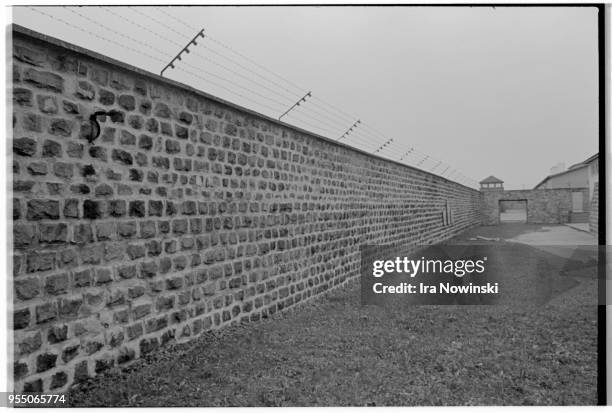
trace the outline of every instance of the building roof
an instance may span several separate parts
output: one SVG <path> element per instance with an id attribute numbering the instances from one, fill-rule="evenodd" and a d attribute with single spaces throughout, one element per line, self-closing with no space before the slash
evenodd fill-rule
<path id="1" fill-rule="evenodd" d="M 563 175 L 581 168 L 589 166 L 590 163 L 597 159 L 599 154 L 598 153 L 583 161 L 575 164 L 571 166 L 566 170 L 561 172 L 549 175 L 546 177 L 533 188 L 536 189 L 540 186 L 547 182 L 549 179 Z"/>
<path id="2" fill-rule="evenodd" d="M 491 176 L 488 177 L 479 182 L 481 183 L 479 184 L 488 183 L 501 183 L 505 182 L 496 177 L 491 175 Z"/>
<path id="3" fill-rule="evenodd" d="M 569 167 L 568 170 L 577 169 L 575 168 L 586 166 L 588 165 L 595 160 L 597 160 L 599 155 L 598 153 L 594 155 L 581 162 L 575 164 Z"/>

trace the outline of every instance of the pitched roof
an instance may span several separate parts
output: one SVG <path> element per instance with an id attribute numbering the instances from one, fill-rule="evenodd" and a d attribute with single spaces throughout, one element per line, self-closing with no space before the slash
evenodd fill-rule
<path id="1" fill-rule="evenodd" d="M 569 167 L 567 170 L 553 174 L 547 176 L 534 187 L 534 190 L 545 183 L 550 179 L 554 177 L 557 177 L 584 167 L 586 167 L 593 161 L 598 158 L 598 153 L 588 158 L 584 161 L 580 162 Z"/>
<path id="2" fill-rule="evenodd" d="M 505 182 L 501 180 L 500 179 L 495 177 L 491 175 L 491 176 L 488 177 L 479 182 L 482 184 L 485 183 L 501 183 Z"/>
<path id="3" fill-rule="evenodd" d="M 598 153 L 594 155 L 581 162 L 575 164 L 569 167 L 568 170 L 575 169 L 578 167 L 586 166 L 587 165 L 596 159 L 598 159 L 598 155 L 600 155 Z"/>

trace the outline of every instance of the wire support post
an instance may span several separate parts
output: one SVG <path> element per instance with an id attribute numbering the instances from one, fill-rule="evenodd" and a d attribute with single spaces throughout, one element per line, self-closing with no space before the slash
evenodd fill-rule
<path id="1" fill-rule="evenodd" d="M 348 136 L 361 122 L 362 121 L 358 120 L 357 121 L 353 123 L 353 125 L 348 129 L 342 135 L 338 140 L 339 141 Z"/>
<path id="2" fill-rule="evenodd" d="M 163 76 L 165 70 L 169 68 L 175 68 L 174 63 L 174 62 L 178 60 L 180 61 L 181 59 L 181 55 L 184 53 L 189 53 L 189 46 L 193 45 L 197 45 L 196 39 L 199 37 L 205 38 L 204 32 L 204 28 L 202 28 L 187 44 L 185 47 L 183 47 L 175 57 L 161 70 L 160 75 Z"/>
<path id="3" fill-rule="evenodd" d="M 386 147 L 392 143 L 393 142 L 393 138 L 390 139 L 386 141 L 386 142 L 373 152 L 375 154 L 381 151 Z"/>
<path id="4" fill-rule="evenodd" d="M 436 165 L 431 168 L 430 171 L 431 172 L 435 171 L 441 164 L 442 166 L 442 161 L 438 161 Z"/>
<path id="5" fill-rule="evenodd" d="M 418 162 L 417 166 L 421 166 L 428 158 L 429 160 L 429 155 L 426 155 L 422 160 Z"/>
<path id="6" fill-rule="evenodd" d="M 414 148 L 412 147 L 410 148 L 409 149 L 409 150 L 402 155 L 399 160 L 402 161 L 414 151 Z"/>
<path id="7" fill-rule="evenodd" d="M 311 97 L 312 96 L 312 92 L 310 91 L 307 93 L 300 99 L 295 103 L 281 115 L 279 116 L 278 120 L 281 120 L 282 117 L 286 115 L 292 110 L 296 107 L 301 105 L 300 104 L 303 102 L 306 102 L 307 98 Z"/>

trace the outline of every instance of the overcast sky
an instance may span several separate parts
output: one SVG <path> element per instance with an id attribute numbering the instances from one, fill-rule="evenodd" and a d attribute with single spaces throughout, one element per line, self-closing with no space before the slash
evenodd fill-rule
<path id="1" fill-rule="evenodd" d="M 363 122 L 343 141 L 373 151 L 391 137 L 394 141 L 379 153 L 397 158 L 413 147 L 417 150 L 404 158 L 416 165 L 428 154 L 435 159 L 420 163 L 425 170 L 435 167 L 439 159 L 447 163 L 434 169 L 435 173 L 455 168 L 477 181 L 491 174 L 503 179 L 509 189 L 531 188 L 547 175 L 551 166 L 564 161 L 567 167 L 598 152 L 597 9 L 588 7 L 572 8 L 369 7 L 197 7 L 79 8 L 39 7 L 40 14 L 28 8 L 14 8 L 14 19 L 16 23 L 157 73 L 201 27 L 211 37 L 200 41 L 166 76 L 276 118 L 310 89 L 314 97 L 282 119 L 336 140 L 358 119 Z"/>

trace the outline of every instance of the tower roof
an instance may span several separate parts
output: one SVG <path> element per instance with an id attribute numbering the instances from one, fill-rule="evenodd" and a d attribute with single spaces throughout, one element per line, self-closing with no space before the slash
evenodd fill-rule
<path id="1" fill-rule="evenodd" d="M 488 177 L 479 182 L 482 184 L 487 183 L 501 183 L 505 182 L 496 177 L 491 175 L 491 176 Z"/>

